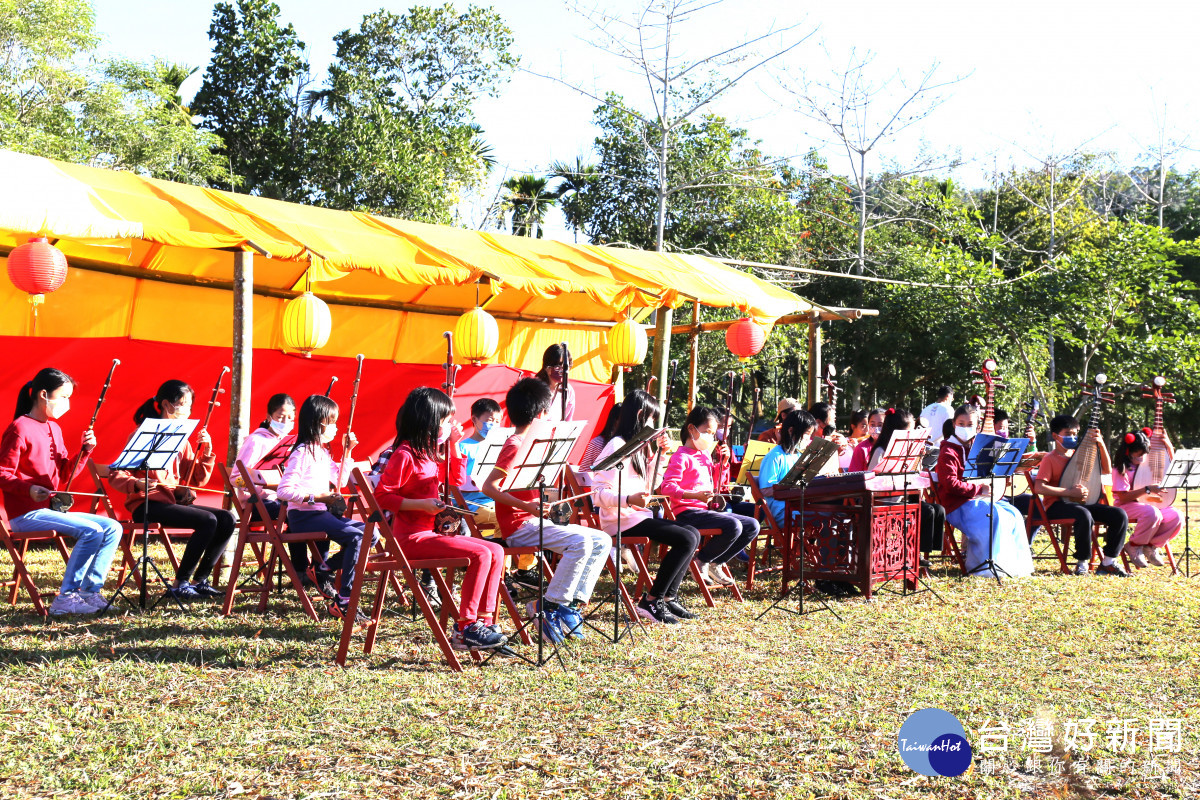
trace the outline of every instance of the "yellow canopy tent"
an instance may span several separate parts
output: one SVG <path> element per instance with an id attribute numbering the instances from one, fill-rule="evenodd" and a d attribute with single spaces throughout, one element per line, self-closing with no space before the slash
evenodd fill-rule
<path id="1" fill-rule="evenodd" d="M 712 307 L 732 307 L 765 321 L 812 308 L 796 295 L 708 258 L 528 239 L 298 205 L 0 151 L 0 166 L 11 189 L 0 197 L 0 252 L 7 252 L 34 234 L 50 237 L 72 264 L 67 282 L 41 309 L 36 332 L 46 336 L 81 337 L 118 336 L 180 343 L 231 346 L 236 252 L 253 252 L 253 346 L 282 350 L 279 321 L 284 303 L 308 285 L 331 306 L 335 332 L 322 354 L 347 356 L 359 353 L 403 363 L 441 363 L 441 331 L 478 302 L 500 321 L 502 346 L 496 360 L 521 368 L 536 368 L 544 345 L 566 340 L 578 354 L 577 377 L 604 382 L 612 373 L 603 344 L 605 329 L 625 314 L 692 301 Z M 31 332 L 26 299 L 7 282 L 0 292 L 0 334 L 12 336 Z M 188 309 L 188 326 L 177 325 L 180 308 Z"/>

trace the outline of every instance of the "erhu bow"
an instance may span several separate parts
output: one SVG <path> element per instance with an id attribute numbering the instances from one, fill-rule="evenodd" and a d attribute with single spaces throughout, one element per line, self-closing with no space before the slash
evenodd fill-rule
<path id="1" fill-rule="evenodd" d="M 201 449 L 199 444 L 193 454 L 186 477 L 184 477 L 180 486 L 176 487 L 174 492 L 177 504 L 182 505 L 192 505 L 196 499 L 195 493 L 191 487 L 196 467 L 201 457 Z M 224 366 L 214 386 L 200 429 L 201 433 L 206 431 L 215 407 L 219 405 L 218 396 L 224 392 L 222 385 L 225 375 L 231 371 L 229 366 Z"/>
<path id="2" fill-rule="evenodd" d="M 339 463 L 336 483 L 334 490 L 335 499 L 327 505 L 327 510 L 336 516 L 344 517 L 347 510 L 347 502 L 341 494 L 345 463 L 352 455 L 353 446 L 351 438 L 365 356 L 359 353 L 356 357 L 357 362 L 355 379 L 353 384 L 350 408 L 347 420 L 347 425 L 343 440 L 343 449 Z"/>
<path id="3" fill-rule="evenodd" d="M 73 460 L 66 476 L 61 479 L 63 484 L 61 489 L 50 497 L 50 509 L 60 513 L 65 513 L 72 507 L 74 500 L 73 496 L 69 493 L 71 483 L 77 469 L 83 458 L 84 452 L 82 448 Z M 101 408 L 104 402 L 116 368 L 120 363 L 119 359 L 114 358 L 109 371 L 98 398 L 93 414 L 86 430 L 93 430 Z"/>

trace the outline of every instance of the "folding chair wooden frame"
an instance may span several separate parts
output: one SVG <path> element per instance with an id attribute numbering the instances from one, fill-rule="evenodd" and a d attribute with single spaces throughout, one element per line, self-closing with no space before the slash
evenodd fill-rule
<path id="1" fill-rule="evenodd" d="M 465 558 L 408 560 L 399 546 L 387 518 L 360 468 L 355 468 L 353 473 L 356 492 L 366 513 L 366 523 L 349 604 L 344 620 L 335 659 L 339 665 L 345 667 L 352 638 L 357 631 L 366 630 L 363 653 L 370 654 L 374 648 L 388 589 L 395 572 L 400 572 L 410 593 L 415 599 L 449 667 L 458 673 L 462 667 L 446 632 L 446 625 L 452 613 L 455 619 L 458 614 L 446 578 L 453 579 L 453 570 L 468 567 L 469 561 Z M 430 569 L 442 599 L 441 612 L 435 612 L 419 585 L 415 570 Z M 377 586 L 367 622 L 360 626 L 355 621 L 362 599 L 363 586 L 371 574 Z M 371 547 L 376 530 L 380 537 L 380 548 Z M 478 654 L 472 653 L 472 657 L 478 660 Z M 443 568 L 449 574 L 442 576 Z"/>
<path id="2" fill-rule="evenodd" d="M 697 585 L 704 601 L 708 607 L 716 607 L 711 593 L 712 589 L 728 589 L 738 602 L 743 602 L 743 596 L 736 582 L 732 584 L 716 584 L 708 585 L 703 580 L 697 563 L 694 557 L 689 562 L 689 572 Z M 701 537 L 700 543 L 701 547 L 713 537 L 721 534 L 720 529 L 697 529 Z M 664 502 L 663 507 L 664 518 L 675 521 L 674 515 L 669 504 Z M 658 547 L 659 558 L 660 562 L 667 549 L 666 545 L 660 543 Z"/>
<path id="3" fill-rule="evenodd" d="M 754 581 L 759 574 L 767 574 L 783 571 L 782 558 L 779 565 L 771 566 L 771 559 L 773 551 L 782 554 L 786 549 L 780 546 L 786 535 L 779 526 L 766 502 L 761 490 L 756 481 L 750 481 L 749 485 L 752 498 L 762 525 L 762 532 L 750 544 L 748 549 L 749 561 L 746 587 L 748 591 L 753 589 Z M 762 543 L 762 566 L 758 565 L 760 539 Z"/>
<path id="4" fill-rule="evenodd" d="M 1025 476 L 1030 488 L 1031 500 L 1028 514 L 1026 519 L 1028 540 L 1032 546 L 1035 533 L 1038 528 L 1044 528 L 1053 547 L 1055 556 L 1064 575 L 1073 573 L 1068 564 L 1067 547 L 1073 547 L 1074 520 L 1068 519 L 1050 519 L 1044 498 L 1033 490 L 1035 479 L 1031 471 L 1026 471 Z M 1096 559 L 1096 540 L 1095 527 L 1092 528 L 1090 561 Z M 1036 554 L 1034 558 L 1043 558 Z"/>
<path id="5" fill-rule="evenodd" d="M 944 524 L 943 539 L 943 544 L 941 551 L 943 558 L 949 557 L 957 563 L 963 576 L 968 574 L 963 551 L 963 547 L 958 540 L 957 531 L 948 521 Z M 928 490 L 929 502 L 941 505 L 937 482 L 931 479 Z"/>
<path id="6" fill-rule="evenodd" d="M 635 586 L 641 586 L 644 579 L 650 585 L 649 574 L 644 555 L 644 550 L 651 541 L 645 537 L 631 537 L 623 534 L 621 538 L 622 548 L 629 550 L 637 568 L 638 578 Z M 606 570 L 616 585 L 623 605 L 631 619 L 637 619 L 637 600 L 631 594 L 623 581 L 618 581 L 618 570 L 614 558 L 607 558 L 606 563 Z M 577 504 L 573 513 L 573 520 L 578 524 L 598 530 L 602 530 L 597 509 L 590 496 L 586 496 Z M 586 490 L 575 469 L 568 465 L 564 471 L 567 490 L 571 496 L 583 494 Z M 620 558 L 619 552 L 615 557 Z"/>
<path id="7" fill-rule="evenodd" d="M 57 597 L 57 590 L 46 592 L 39 590 L 25 562 L 30 542 L 44 542 L 53 541 L 65 564 L 69 560 L 70 553 L 61 534 L 52 529 L 18 532 L 13 530 L 3 503 L 3 498 L 0 494 L 0 537 L 13 564 L 12 578 L 0 582 L 0 587 L 8 588 L 8 602 L 14 606 L 22 589 L 29 596 L 38 615 L 44 617 L 48 616 L 48 609 L 43 599 Z"/>
<path id="8" fill-rule="evenodd" d="M 163 546 L 174 573 L 178 570 L 179 560 L 171 539 L 171 533 L 160 524 L 152 522 L 147 526 L 135 521 L 124 505 L 125 497 L 108 483 L 109 467 L 89 460 L 88 467 L 98 495 L 98 513 L 102 512 L 118 522 L 123 527 L 119 548 L 121 563 L 116 579 L 116 585 L 121 587 L 129 571 L 134 574 L 135 586 L 140 588 L 142 575 L 137 568 L 137 558 L 134 554 L 134 549 L 139 548 L 143 532 L 148 528 L 150 541 L 159 540 Z M 190 535 L 192 531 L 178 530 L 175 535 Z"/>
<path id="9" fill-rule="evenodd" d="M 237 521 L 234 557 L 226 584 L 221 613 L 226 616 L 230 615 L 235 598 L 242 594 L 256 594 L 262 596 L 270 591 L 267 579 L 268 549 L 272 541 L 262 521 L 255 518 L 256 507 L 253 502 L 244 502 L 236 490 L 228 470 L 223 463 L 218 463 L 218 468 L 230 499 L 231 509 Z M 253 554 L 256 570 L 239 583 L 247 546 Z"/>

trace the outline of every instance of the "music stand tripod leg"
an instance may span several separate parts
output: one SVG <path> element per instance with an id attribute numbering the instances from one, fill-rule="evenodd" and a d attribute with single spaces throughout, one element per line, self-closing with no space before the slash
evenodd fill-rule
<path id="1" fill-rule="evenodd" d="M 777 609 L 800 616 L 810 612 L 806 612 L 804 608 L 805 590 L 805 559 L 806 513 L 805 495 L 808 482 L 802 476 L 796 484 L 800 487 L 799 562 L 798 580 L 781 593 L 775 601 L 755 618 L 760 621 L 768 612 Z M 795 611 L 782 605 L 792 591 L 799 588 L 799 610 Z M 814 591 L 816 597 L 823 607 L 835 616 L 839 622 L 843 621 L 842 617 L 831 607 L 819 591 Z M 792 544 L 796 537 L 788 536 L 789 550 L 788 558 L 790 561 Z M 788 515 L 787 522 L 788 527 L 792 527 L 792 518 L 785 504 L 785 511 Z"/>

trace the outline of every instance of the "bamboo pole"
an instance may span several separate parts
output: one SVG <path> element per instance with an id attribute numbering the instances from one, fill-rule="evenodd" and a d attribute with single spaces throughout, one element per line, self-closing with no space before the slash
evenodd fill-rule
<path id="1" fill-rule="evenodd" d="M 689 370 L 689 397 L 688 406 L 689 414 L 697 401 L 698 382 L 699 349 L 700 317 L 700 303 L 693 303 L 692 318 L 692 330 L 688 332 L 690 361 Z"/>
<path id="2" fill-rule="evenodd" d="M 809 321 L 808 346 L 808 378 L 806 399 L 808 408 L 817 403 L 817 389 L 820 379 L 820 371 L 822 339 L 819 314 L 813 313 Z"/>

